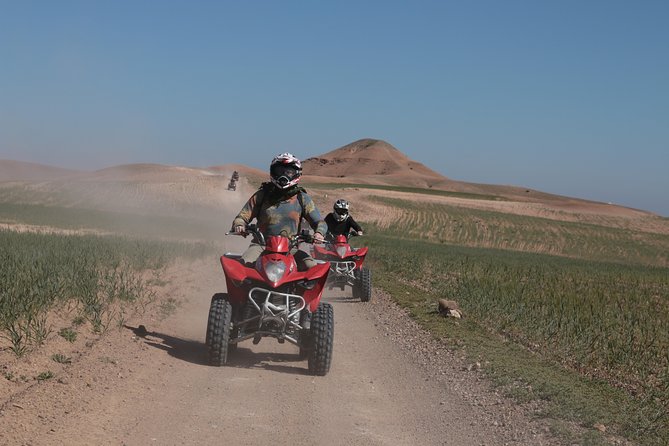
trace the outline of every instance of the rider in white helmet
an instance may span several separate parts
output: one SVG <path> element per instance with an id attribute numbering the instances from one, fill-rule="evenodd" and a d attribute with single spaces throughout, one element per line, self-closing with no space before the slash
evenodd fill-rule
<path id="1" fill-rule="evenodd" d="M 333 204 L 333 212 L 331 212 L 325 217 L 325 221 L 328 227 L 328 234 L 330 238 L 332 238 L 337 235 L 349 235 L 352 231 L 357 235 L 363 235 L 363 231 L 361 227 L 353 218 L 350 214 L 349 211 L 350 206 L 347 200 L 339 199 Z"/>
<path id="2" fill-rule="evenodd" d="M 323 220 L 319 211 L 305 189 L 298 185 L 302 172 L 301 161 L 289 153 L 282 153 L 273 159 L 270 166 L 270 181 L 262 184 L 259 190 L 252 195 L 232 223 L 232 231 L 241 234 L 245 234 L 247 224 L 255 219 L 259 229 L 265 237 L 276 235 L 283 235 L 287 237 L 293 237 L 299 233 L 302 219 L 306 221 L 314 231 L 314 240 L 321 243 L 327 231 L 327 226 Z M 241 258 L 246 263 L 254 263 L 265 247 L 252 243 Z M 304 251 L 300 250 L 295 254 L 297 260 L 308 268 L 315 265 L 315 261 Z"/>

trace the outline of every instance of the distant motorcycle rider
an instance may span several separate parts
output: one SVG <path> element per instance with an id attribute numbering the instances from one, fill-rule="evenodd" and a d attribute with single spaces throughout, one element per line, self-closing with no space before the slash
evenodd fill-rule
<path id="1" fill-rule="evenodd" d="M 324 218 L 328 228 L 328 238 L 333 238 L 338 235 L 344 235 L 348 236 L 352 230 L 358 235 L 363 235 L 363 231 L 360 225 L 352 217 L 349 212 L 349 208 L 350 206 L 347 200 L 339 199 L 333 204 L 333 212 L 331 212 Z"/>
<path id="2" fill-rule="evenodd" d="M 315 204 L 304 188 L 298 186 L 302 172 L 301 161 L 289 153 L 282 153 L 273 159 L 270 166 L 270 182 L 265 182 L 248 200 L 232 223 L 232 231 L 239 234 L 246 234 L 246 225 L 256 218 L 258 227 L 265 237 L 277 235 L 292 237 L 299 233 L 302 219 L 306 220 L 314 231 L 314 243 L 322 242 L 327 231 L 327 226 Z M 252 242 L 242 256 L 242 261 L 248 264 L 254 263 L 263 251 L 265 247 Z M 297 262 L 301 269 L 314 267 L 316 263 L 308 253 L 302 250 L 297 250 L 294 254 Z"/>

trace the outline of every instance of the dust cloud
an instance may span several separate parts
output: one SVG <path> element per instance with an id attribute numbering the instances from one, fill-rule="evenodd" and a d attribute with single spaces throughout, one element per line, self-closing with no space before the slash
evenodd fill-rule
<path id="1" fill-rule="evenodd" d="M 134 237 L 189 240 L 219 242 L 224 238 L 235 216 L 255 189 L 244 176 L 240 177 L 235 191 L 226 189 L 233 170 L 211 170 L 150 164 L 134 164 L 108 168 L 93 172 L 79 172 L 56 178 L 41 169 L 33 171 L 26 178 L 0 178 L 0 202 L 5 204 L 0 215 L 0 222 L 6 225 L 19 224 L 89 232 L 116 233 Z"/>

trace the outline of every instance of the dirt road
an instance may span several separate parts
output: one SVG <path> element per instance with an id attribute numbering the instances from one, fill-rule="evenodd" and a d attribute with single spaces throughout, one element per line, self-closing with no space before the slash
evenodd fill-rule
<path id="1" fill-rule="evenodd" d="M 478 371 L 467 370 L 466 364 L 445 349 L 434 344 L 382 296 L 377 294 L 367 305 L 345 297 L 347 293 L 331 293 L 325 299 L 333 303 L 335 312 L 335 347 L 331 372 L 323 378 L 306 375 L 307 363 L 298 359 L 296 347 L 266 338 L 257 346 L 246 340 L 232 356 L 228 367 L 208 367 L 203 343 L 210 295 L 224 288 L 224 279 L 215 258 L 173 269 L 163 298 L 174 297 L 181 303 L 172 315 L 163 319 L 151 311 L 128 321 L 126 328 L 112 330 L 49 380 L 34 384 L 0 406 L 0 445 L 193 445 L 216 444 L 263 445 L 459 445 L 548 444 L 543 428 L 528 420 L 524 411 L 487 389 Z M 141 324 L 147 328 L 147 334 L 134 330 Z"/>

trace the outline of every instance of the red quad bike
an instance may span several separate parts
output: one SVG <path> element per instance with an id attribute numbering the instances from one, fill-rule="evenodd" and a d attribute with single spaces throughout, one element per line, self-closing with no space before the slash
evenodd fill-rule
<path id="1" fill-rule="evenodd" d="M 332 357 L 334 332 L 334 313 L 331 304 L 320 301 L 329 270 L 328 263 L 320 263 L 305 271 L 298 270 L 294 256 L 289 252 L 300 242 L 313 243 L 312 237 L 305 233 L 292 238 L 281 236 L 271 236 L 266 239 L 255 225 L 248 225 L 246 231 L 253 236 L 254 242 L 266 247 L 253 267 L 241 263 L 239 254 L 226 253 L 220 260 L 224 271 L 228 293 L 215 293 L 211 299 L 206 336 L 210 365 L 221 366 L 226 364 L 229 355 L 241 341 L 252 339 L 255 345 L 264 337 L 274 337 L 281 343 L 287 341 L 299 347 L 300 357 L 308 359 L 308 369 L 311 374 L 323 376 L 329 372 Z"/>
<path id="2" fill-rule="evenodd" d="M 328 289 L 339 288 L 343 291 L 347 285 L 352 288 L 352 294 L 354 298 L 358 298 L 363 302 L 369 302 L 372 296 L 371 275 L 371 270 L 362 266 L 366 255 L 368 251 L 367 247 L 360 248 L 356 249 L 351 247 L 345 235 L 337 235 L 332 242 L 324 245 L 314 245 L 314 258 L 330 262 L 330 273 L 326 285 Z M 354 233 L 350 235 L 358 235 Z"/>

